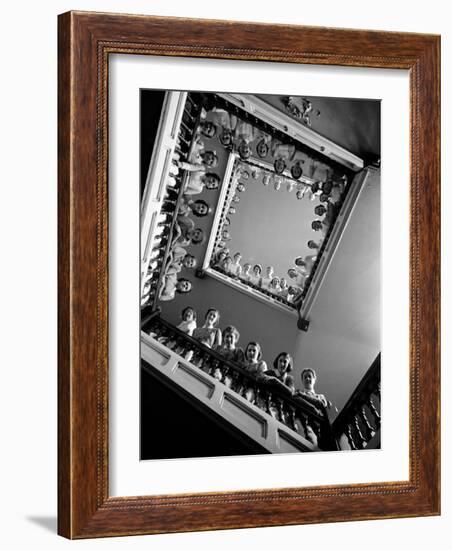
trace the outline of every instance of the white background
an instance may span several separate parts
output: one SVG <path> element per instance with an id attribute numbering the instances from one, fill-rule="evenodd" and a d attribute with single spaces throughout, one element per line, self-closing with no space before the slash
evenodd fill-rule
<path id="1" fill-rule="evenodd" d="M 450 393 L 452 389 L 450 334 L 450 285 L 444 285 L 443 294 L 443 489 L 443 517 L 290 527 L 101 540 L 71 543 L 56 536 L 56 199 L 56 14 L 71 9 L 79 9 L 225 19 L 438 33 L 442 33 L 443 129 L 443 157 L 451 150 L 450 127 L 450 104 L 445 104 L 452 71 L 449 3 L 440 1 L 400 3 L 386 0 L 371 5 L 356 1 L 324 1 L 319 4 L 281 1 L 271 5 L 230 0 L 226 2 L 176 1 L 94 1 L 15 3 L 2 5 L 1 29 L 2 51 L 2 79 L 0 108 L 2 193 L 0 207 L 2 265 L 0 293 L 2 374 L 0 402 L 2 465 L 0 476 L 2 529 L 0 539 L 4 548 L 42 547 L 52 549 L 76 544 L 88 548 L 120 547 L 135 548 L 172 548 L 176 547 L 219 548 L 258 546 L 264 548 L 286 545 L 344 548 L 379 548 L 404 544 L 413 549 L 425 548 L 433 543 L 439 549 L 449 547 L 451 531 L 451 445 L 445 434 L 450 433 Z M 443 281 L 450 280 L 451 188 L 443 185 Z M 443 163 L 443 183 L 451 180 L 450 164 Z"/>

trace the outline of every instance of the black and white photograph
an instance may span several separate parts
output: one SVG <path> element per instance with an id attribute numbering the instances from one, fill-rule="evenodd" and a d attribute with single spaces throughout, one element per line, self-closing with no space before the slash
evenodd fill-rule
<path id="1" fill-rule="evenodd" d="M 380 356 L 381 271 L 380 266 L 380 114 L 381 102 L 377 99 L 141 89 L 140 94 L 140 164 L 141 182 L 140 263 L 141 337 L 140 460 L 337 451 L 363 451 L 380 448 L 381 415 Z"/>

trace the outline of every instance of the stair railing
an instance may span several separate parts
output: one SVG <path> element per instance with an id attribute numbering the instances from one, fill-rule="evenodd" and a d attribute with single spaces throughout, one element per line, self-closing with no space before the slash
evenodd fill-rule
<path id="1" fill-rule="evenodd" d="M 237 363 L 226 359 L 218 352 L 207 347 L 194 338 L 181 331 L 168 322 L 157 315 L 148 316 L 141 329 L 174 352 L 183 357 L 192 364 L 224 384 L 236 393 L 249 400 L 255 405 L 316 445 L 322 450 L 338 450 L 326 411 L 316 407 L 300 396 L 293 396 L 289 389 L 278 383 L 270 377 L 262 376 L 258 378 Z"/>

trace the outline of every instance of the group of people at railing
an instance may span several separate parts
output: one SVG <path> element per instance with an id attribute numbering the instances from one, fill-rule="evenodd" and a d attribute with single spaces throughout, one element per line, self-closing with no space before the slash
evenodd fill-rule
<path id="1" fill-rule="evenodd" d="M 302 397 L 316 407 L 321 410 L 332 405 L 324 396 L 315 392 L 316 373 L 311 369 L 304 369 L 301 374 L 302 389 L 296 391 L 293 376 L 289 373 L 293 372 L 293 357 L 285 351 L 279 353 L 272 362 L 273 369 L 268 369 L 267 362 L 263 359 L 262 346 L 257 341 L 248 342 L 244 349 L 239 346 L 240 334 L 236 326 L 228 325 L 222 331 L 219 327 L 220 313 L 217 309 L 209 308 L 205 314 L 203 323 L 199 328 L 197 322 L 197 312 L 192 306 L 186 306 L 181 313 L 181 321 L 176 328 L 194 339 L 207 348 L 215 351 L 226 359 L 238 365 L 256 381 L 280 388 L 288 394 Z M 181 355 L 196 365 L 202 367 L 202 355 L 197 357 L 196 350 L 188 349 L 182 345 Z M 171 349 L 182 344 L 176 339 L 166 335 L 161 336 L 157 335 L 157 339 Z M 233 386 L 233 373 L 222 376 L 218 370 L 214 375 L 229 387 Z M 243 390 L 244 395 L 249 401 L 256 402 L 256 390 L 250 387 Z"/>
<path id="2" fill-rule="evenodd" d="M 273 266 L 268 266 L 264 275 L 261 264 L 241 263 L 242 257 L 241 253 L 237 252 L 231 257 L 229 249 L 221 249 L 212 257 L 211 266 L 226 275 L 243 283 L 248 286 L 266 294 L 272 298 L 287 304 L 295 304 L 301 293 L 301 291 L 296 284 L 289 285 L 287 278 L 275 276 Z"/>
<path id="3" fill-rule="evenodd" d="M 319 109 L 314 110 L 312 102 L 306 98 L 290 96 L 285 96 L 282 100 L 285 107 L 287 113 L 296 118 L 305 124 L 310 127 L 311 125 L 311 119 L 312 115 L 319 117 L 321 113 Z"/>
<path id="4" fill-rule="evenodd" d="M 158 320 L 149 326 L 148 333 L 159 342 L 222 383 L 230 389 L 292 429 L 302 433 L 313 445 L 318 446 L 321 439 L 325 437 L 324 428 L 329 425 L 326 413 L 331 404 L 324 396 L 315 392 L 316 372 L 308 367 L 301 372 L 301 389 L 296 389 L 293 374 L 293 359 L 288 352 L 280 352 L 273 361 L 270 370 L 263 358 L 261 345 L 254 341 L 248 343 L 244 349 L 239 346 L 240 334 L 236 327 L 230 325 L 221 330 L 218 326 L 220 315 L 216 309 L 210 309 L 206 312 L 203 325 L 198 328 L 195 309 L 187 306 L 182 313 L 182 319 L 176 330 L 167 323 L 163 324 Z"/>
<path id="5" fill-rule="evenodd" d="M 256 341 L 248 342 L 245 348 L 239 346 L 240 334 L 236 327 L 228 325 L 222 331 L 219 327 L 220 313 L 212 308 L 205 313 L 203 325 L 198 328 L 196 311 L 188 305 L 181 313 L 182 319 L 177 328 L 155 315 L 145 330 L 159 342 L 211 376 L 268 414 L 304 436 L 316 447 L 323 449 L 365 449 L 380 428 L 380 360 L 379 355 L 346 405 L 334 422 L 330 425 L 326 412 L 333 406 L 325 396 L 315 391 L 317 376 L 312 368 L 304 368 L 300 373 L 301 388 L 296 390 L 293 374 L 294 363 L 290 354 L 282 351 L 274 359 L 270 368 L 263 358 L 261 345 Z"/>
<path id="6" fill-rule="evenodd" d="M 190 292 L 194 282 L 180 275 L 182 268 L 195 269 L 197 262 L 195 256 L 187 252 L 186 247 L 202 244 L 206 238 L 204 230 L 196 225 L 196 218 L 209 215 L 213 209 L 204 199 L 193 200 L 193 196 L 206 190 L 217 190 L 220 184 L 220 177 L 214 170 L 218 164 L 218 156 L 215 149 L 206 149 L 205 141 L 217 137 L 221 146 L 237 151 L 242 159 L 248 159 L 252 153 L 263 159 L 270 153 L 274 159 L 274 175 L 255 166 L 248 170 L 245 165 L 238 164 L 237 177 L 259 179 L 263 172 L 262 182 L 268 186 L 271 177 L 276 177 L 274 184 L 279 189 L 282 175 L 287 171 L 289 161 L 293 163 L 290 170 L 293 179 L 287 181 L 287 190 L 291 191 L 303 172 L 301 165 L 308 161 L 306 155 L 299 152 L 293 144 L 283 143 L 239 116 L 223 108 L 215 106 L 213 93 L 202 106 L 189 94 L 181 123 L 176 146 L 166 177 L 164 198 L 154 233 L 154 244 L 151 254 L 142 295 L 142 306 L 149 304 L 156 294 L 161 301 L 174 299 L 176 294 Z M 300 259 L 306 263 L 288 270 L 290 284 L 285 277 L 272 276 L 266 285 L 260 264 L 238 266 L 237 255 L 231 258 L 226 244 L 230 237 L 228 226 L 230 218 L 226 216 L 223 220 L 221 241 L 217 248 L 217 256 L 223 255 L 215 263 L 220 270 L 239 279 L 245 284 L 261 289 L 279 301 L 289 304 L 297 303 L 309 273 L 306 266 L 308 259 Z M 324 234 L 333 221 L 337 210 L 336 205 L 342 195 L 346 182 L 345 174 L 340 181 L 334 182 L 330 179 L 307 184 L 298 181 L 297 197 L 302 198 L 306 195 L 313 199 L 318 196 L 324 204 L 316 206 L 315 213 L 325 218 L 312 221 L 312 229 Z M 240 198 L 235 193 L 227 213 L 233 216 Z M 238 183 L 235 189 L 240 192 L 245 190 L 244 183 Z M 326 176 L 331 170 L 322 163 L 316 163 L 326 169 Z M 320 248 L 319 244 L 311 241 L 313 248 Z M 169 245 L 169 255 L 165 250 Z"/>

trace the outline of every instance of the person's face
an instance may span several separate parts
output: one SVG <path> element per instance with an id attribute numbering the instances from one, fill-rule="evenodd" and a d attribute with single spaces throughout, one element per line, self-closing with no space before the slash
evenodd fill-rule
<path id="1" fill-rule="evenodd" d="M 228 255 L 224 252 L 222 252 L 221 254 L 220 252 L 219 259 L 220 262 L 224 261 L 224 260 L 227 256 Z"/>
<path id="2" fill-rule="evenodd" d="M 188 256 L 186 256 L 184 260 L 184 265 L 187 269 L 191 269 L 195 267 L 196 263 L 196 261 L 194 257 L 190 255 Z"/>
<path id="3" fill-rule="evenodd" d="M 324 203 L 328 202 L 329 197 L 328 196 L 327 194 L 323 193 L 322 193 L 319 198 L 320 202 Z"/>
<path id="4" fill-rule="evenodd" d="M 295 270 L 293 269 L 289 269 L 288 272 L 289 277 L 292 278 L 296 278 L 297 274 Z"/>
<path id="5" fill-rule="evenodd" d="M 206 176 L 205 181 L 205 187 L 210 190 L 213 190 L 218 188 L 219 184 L 219 180 L 215 177 L 212 175 L 208 175 L 210 176 Z"/>
<path id="6" fill-rule="evenodd" d="M 319 205 L 315 207 L 314 211 L 316 215 L 322 216 L 326 212 L 326 208 L 322 205 Z"/>
<path id="7" fill-rule="evenodd" d="M 296 258 L 295 261 L 295 265 L 299 267 L 303 267 L 305 263 L 303 259 L 301 258 Z"/>
<path id="8" fill-rule="evenodd" d="M 287 280 L 285 278 L 281 278 L 280 285 L 281 289 L 286 289 L 288 285 Z"/>
<path id="9" fill-rule="evenodd" d="M 322 186 L 322 191 L 325 195 L 329 195 L 331 193 L 333 186 L 332 182 L 328 181 L 329 182 L 325 182 Z"/>
<path id="10" fill-rule="evenodd" d="M 194 318 L 194 311 L 191 309 L 187 309 L 184 313 L 183 319 L 185 320 L 183 321 L 192 321 Z"/>
<path id="11" fill-rule="evenodd" d="M 206 137 L 210 138 L 214 137 L 215 133 L 215 125 L 211 122 L 208 121 L 204 123 L 203 127 L 202 132 Z"/>
<path id="12" fill-rule="evenodd" d="M 230 235 L 228 231 L 226 230 L 224 230 L 222 234 L 222 238 L 226 240 L 230 240 Z"/>
<path id="13" fill-rule="evenodd" d="M 196 214 L 200 216 L 204 216 L 207 215 L 208 211 L 208 206 L 205 205 L 207 204 L 201 203 L 195 202 L 195 204 L 193 206 L 193 210 Z"/>
<path id="14" fill-rule="evenodd" d="M 243 272 L 244 274 L 248 274 L 250 272 L 251 266 L 250 264 L 245 264 L 243 268 Z"/>
<path id="15" fill-rule="evenodd" d="M 260 276 L 261 272 L 261 270 L 259 266 L 254 266 L 253 271 L 254 275 L 256 276 Z"/>
<path id="16" fill-rule="evenodd" d="M 232 348 L 234 348 L 236 343 L 236 338 L 235 334 L 231 331 L 229 331 L 225 334 L 224 339 L 225 343 L 227 347 Z"/>
<path id="17" fill-rule="evenodd" d="M 271 282 L 271 286 L 272 288 L 276 288 L 277 287 L 279 283 L 279 279 L 277 278 L 273 278 Z"/>
<path id="18" fill-rule="evenodd" d="M 263 185 L 268 186 L 270 182 L 270 177 L 267 173 L 265 176 L 264 174 L 262 181 Z"/>
<path id="19" fill-rule="evenodd" d="M 209 325 L 214 325 L 218 318 L 218 313 L 215 311 L 209 311 L 209 312 L 206 317 L 206 320 Z"/>
<path id="20" fill-rule="evenodd" d="M 222 144 L 222 145 L 227 147 L 227 146 L 231 145 L 232 141 L 232 135 L 230 131 L 228 130 L 224 130 L 220 136 L 220 141 Z"/>
<path id="21" fill-rule="evenodd" d="M 291 174 L 294 179 L 299 179 L 301 176 L 303 172 L 301 167 L 298 163 L 294 165 L 293 165 L 291 169 Z"/>
<path id="22" fill-rule="evenodd" d="M 256 151 L 260 158 L 263 158 L 267 156 L 268 152 L 268 146 L 263 139 L 257 145 Z"/>
<path id="23" fill-rule="evenodd" d="M 250 344 L 247 348 L 246 352 L 246 356 L 249 361 L 253 362 L 257 362 L 259 354 L 259 350 L 257 346 L 253 344 Z"/>
<path id="24" fill-rule="evenodd" d="M 212 165 L 216 164 L 216 157 L 212 151 L 209 151 L 205 152 L 203 160 L 205 165 L 209 166 L 214 166 Z"/>
<path id="25" fill-rule="evenodd" d="M 241 192 L 245 191 L 245 186 L 241 183 L 237 185 L 237 191 Z M 246 172 L 245 172 L 246 174 L 248 173 Z"/>
<path id="26" fill-rule="evenodd" d="M 276 173 L 281 174 L 284 172 L 286 165 L 285 161 L 282 159 L 279 158 L 275 160 L 274 164 L 274 168 Z"/>
<path id="27" fill-rule="evenodd" d="M 314 231 L 320 231 L 322 227 L 322 226 L 321 222 L 316 220 L 317 221 L 312 222 L 311 226 Z"/>
<path id="28" fill-rule="evenodd" d="M 298 192 L 297 190 L 296 196 L 298 200 L 302 200 L 304 196 L 304 195 L 303 191 L 299 190 Z"/>
<path id="29" fill-rule="evenodd" d="M 310 249 L 317 249 L 318 247 L 318 245 L 314 242 L 316 241 L 310 240 L 307 244 Z"/>
<path id="30" fill-rule="evenodd" d="M 242 257 L 241 254 L 238 253 L 234 255 L 234 259 L 236 263 L 239 263 L 240 262 Z"/>
<path id="31" fill-rule="evenodd" d="M 238 148 L 238 150 L 240 157 L 246 159 L 250 157 L 251 151 L 249 145 L 246 143 L 242 143 Z"/>
<path id="32" fill-rule="evenodd" d="M 315 380 L 316 380 L 314 376 L 310 371 L 303 372 L 303 376 L 302 381 L 305 388 L 305 389 L 309 390 L 313 390 L 314 388 Z"/>
<path id="33" fill-rule="evenodd" d="M 279 357 L 277 365 L 278 369 L 280 373 L 285 373 L 289 367 L 290 365 L 290 360 L 289 356 L 284 354 Z"/>
<path id="34" fill-rule="evenodd" d="M 238 203 L 240 202 L 240 198 L 236 195 L 234 195 L 233 200 L 232 198 L 233 202 Z"/>
<path id="35" fill-rule="evenodd" d="M 182 281 L 178 283 L 178 288 L 180 292 L 185 293 L 189 292 L 191 289 L 191 283 L 188 281 Z"/>
<path id="36" fill-rule="evenodd" d="M 198 228 L 194 230 L 192 234 L 192 242 L 195 244 L 197 244 L 201 242 L 203 238 L 203 233 L 202 229 Z"/>

